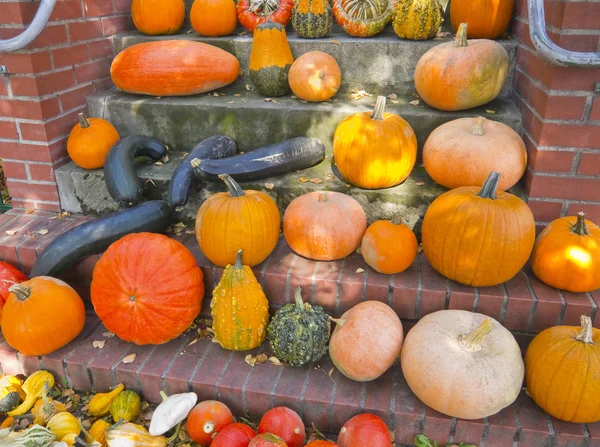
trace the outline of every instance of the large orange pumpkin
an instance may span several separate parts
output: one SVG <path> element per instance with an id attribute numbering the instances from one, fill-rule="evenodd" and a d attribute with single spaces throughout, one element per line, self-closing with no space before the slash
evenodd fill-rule
<path id="1" fill-rule="evenodd" d="M 182 96 L 202 93 L 217 89 L 232 83 L 237 79 L 239 70 L 239 62 L 235 56 L 219 48 L 199 42 L 179 40 L 167 40 L 141 43 L 127 48 L 119 53 L 115 58 L 111 66 L 111 76 L 114 83 L 121 90 L 130 93 L 157 96 Z"/>
<path id="2" fill-rule="evenodd" d="M 501 37 L 506 31 L 512 18 L 514 9 L 514 0 L 452 0 L 450 3 L 450 15 L 452 27 L 456 32 L 461 23 L 468 23 L 468 37 L 478 39 L 482 38 L 487 39 L 495 39 Z"/>
<path id="3" fill-rule="evenodd" d="M 455 188 L 463 186 L 481 186 L 491 171 L 499 171 L 502 175 L 498 188 L 504 191 L 515 185 L 523 175 L 527 166 L 527 153 L 523 140 L 513 129 L 503 123 L 480 117 L 476 118 L 462 118 L 447 122 L 434 130 L 428 138 L 423 149 L 423 158 L 424 166 L 430 176 L 438 183 L 447 188 Z"/>
<path id="4" fill-rule="evenodd" d="M 237 25 L 237 18 L 236 5 L 233 0 L 195 0 L 192 6 L 190 14 L 190 18 L 192 26 L 197 33 L 203 36 L 211 37 L 226 36 L 232 34 Z"/>
<path id="5" fill-rule="evenodd" d="M 70 133 L 67 143 L 67 150 L 74 163 L 85 169 L 95 169 L 103 167 L 106 156 L 112 147 L 120 138 L 118 132 L 111 123 L 101 118 L 86 118 L 83 113 L 79 113 L 79 123 L 74 126 Z"/>
<path id="6" fill-rule="evenodd" d="M 531 253 L 535 240 L 535 224 L 533 214 L 525 202 L 510 193 L 500 191 L 496 192 L 500 178 L 500 173 L 492 172 L 482 187 L 463 187 L 451 190 L 441 195 L 430 205 L 423 220 L 422 231 L 423 250 L 432 267 L 448 278 L 473 287 L 493 286 L 509 280 L 525 265 Z"/>
<path id="7" fill-rule="evenodd" d="M 417 63 L 414 76 L 416 90 L 421 98 L 429 105 L 435 108 L 446 111 L 456 111 L 468 109 L 486 104 L 498 96 L 507 77 L 510 63 L 510 59 L 505 49 L 498 42 L 483 39 L 467 41 L 467 25 L 463 23 L 459 29 L 454 43 L 450 42 L 437 45 L 426 52 Z"/>
<path id="8" fill-rule="evenodd" d="M 108 329 L 124 340 L 140 345 L 165 343 L 177 337 L 190 326 L 199 313 L 204 295 L 203 275 L 193 254 L 181 243 L 163 235 L 151 233 L 139 233 L 126 236 L 111 245 L 102 256 L 94 268 L 91 290 L 91 299 L 96 313 Z"/>
<path id="9" fill-rule="evenodd" d="M 532 268 L 535 275 L 549 286 L 572 292 L 590 292 L 600 288 L 600 228 L 590 221 L 585 220 L 585 213 L 579 213 L 577 217 L 565 217 L 555 220 L 546 227 L 538 237 L 534 246 L 532 258 Z"/>
<path id="10" fill-rule="evenodd" d="M 559 419 L 576 423 L 592 423 L 600 420 L 600 351 L 600 330 L 593 328 L 591 319 L 586 316 L 581 316 L 581 328 L 572 326 L 559 326 L 546 329 L 536 336 L 527 349 L 525 359 L 527 391 L 534 401 L 548 413 Z"/>
<path id="11" fill-rule="evenodd" d="M 294 95 L 303 100 L 311 102 L 319 102 L 326 101 L 333 97 L 340 88 L 341 80 L 341 70 L 335 59 L 329 54 L 319 51 L 312 51 L 304 54 L 294 61 L 288 74 L 288 81 Z"/>
<path id="12" fill-rule="evenodd" d="M 185 16 L 185 4 L 183 0 L 132 0 L 131 12 L 134 25 L 141 33 L 149 35 L 168 35 L 175 34 L 181 29 Z"/>
<path id="13" fill-rule="evenodd" d="M 261 191 L 244 190 L 228 175 L 219 176 L 225 183 L 230 192 L 215 194 L 204 202 L 197 213 L 195 230 L 198 243 L 205 256 L 213 263 L 221 267 L 235 264 L 238 251 L 242 250 L 243 256 L 242 261 L 243 265 L 254 266 L 265 260 L 275 247 L 279 238 L 281 217 L 276 204 L 267 194 Z"/>
<path id="14" fill-rule="evenodd" d="M 354 199 L 344 194 L 335 192 L 323 192 L 315 191 L 301 196 L 293 200 L 286 210 L 283 221 L 285 238 L 291 249 L 300 255 L 310 259 L 322 261 L 330 261 L 340 259 L 349 255 L 359 247 L 366 228 L 366 215 L 360 204 Z"/>
<path id="15" fill-rule="evenodd" d="M 8 344 L 24 355 L 35 356 L 48 354 L 64 346 L 73 340 L 83 329 L 85 322 L 85 310 L 83 302 L 75 290 L 62 281 L 51 277 L 41 276 L 12 286 L 2 313 L 2 332 Z"/>
<path id="16" fill-rule="evenodd" d="M 340 172 L 349 183 L 364 189 L 388 188 L 402 183 L 409 175 L 415 164 L 417 152 L 417 139 L 412 127 L 398 115 L 384 112 L 386 101 L 385 96 L 378 96 L 373 113 L 362 112 L 351 115 L 343 120 L 338 126 L 335 132 L 333 147 L 335 163 Z"/>

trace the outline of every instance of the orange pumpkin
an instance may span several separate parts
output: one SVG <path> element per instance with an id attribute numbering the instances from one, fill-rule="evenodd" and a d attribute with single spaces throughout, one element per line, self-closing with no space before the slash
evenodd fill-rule
<path id="1" fill-rule="evenodd" d="M 390 431 L 383 420 L 379 417 L 373 414 L 363 413 L 355 416 L 346 422 L 340 431 L 338 439 L 338 443 L 340 447 L 387 447 L 392 445 L 392 441 Z"/>
<path id="2" fill-rule="evenodd" d="M 114 144 L 119 141 L 120 137 L 117 131 L 111 123 L 101 118 L 86 118 L 83 113 L 79 113 L 79 123 L 74 126 L 67 141 L 67 150 L 74 163 L 85 169 L 95 169 L 103 167 L 106 156 Z"/>
<path id="3" fill-rule="evenodd" d="M 77 292 L 64 282 L 54 278 L 44 276 L 40 276 L 12 286 L 2 314 L 2 332 L 8 344 L 24 355 L 37 356 L 48 354 L 66 345 L 79 335 L 85 324 L 85 311 L 84 304 Z"/>
<path id="4" fill-rule="evenodd" d="M 283 221 L 285 238 L 291 249 L 300 255 L 310 259 L 322 261 L 330 261 L 340 259 L 349 255 L 359 247 L 362 238 L 366 229 L 366 215 L 360 204 L 354 199 L 344 194 L 335 192 L 323 192 L 315 191 L 301 196 L 293 200 L 286 210 Z"/>
<path id="5" fill-rule="evenodd" d="M 199 403 L 192 409 L 188 416 L 186 426 L 191 439 L 203 447 L 208 447 L 211 443 L 214 437 L 225 427 L 234 422 L 233 416 L 229 408 L 224 404 L 220 402 L 212 400 L 208 400 Z"/>
<path id="6" fill-rule="evenodd" d="M 130 93 L 157 96 L 181 96 L 198 94 L 214 90 L 230 84 L 237 79 L 239 70 L 239 62 L 235 56 L 219 48 L 199 42 L 179 40 L 167 40 L 141 43 L 127 48 L 119 53 L 115 58 L 111 66 L 111 77 L 114 84 L 123 91 Z"/>
<path id="7" fill-rule="evenodd" d="M 468 23 L 469 27 L 468 32 L 468 38 L 482 39 L 495 39 L 501 37 L 507 30 L 512 18 L 514 10 L 514 0 L 453 0 L 450 3 L 450 15 L 452 27 L 456 33 L 461 23 Z"/>
<path id="8" fill-rule="evenodd" d="M 503 123 L 479 117 L 477 118 L 461 118 L 445 123 L 434 130 L 428 138 L 423 149 L 423 160 L 425 168 L 434 181 L 447 188 L 455 188 L 463 186 L 482 186 L 491 171 L 496 170 L 502 174 L 498 188 L 504 191 L 515 185 L 523 175 L 527 166 L 527 153 L 523 140 L 513 129 Z"/>
<path id="9" fill-rule="evenodd" d="M 132 0 L 131 12 L 134 25 L 141 33 L 149 35 L 168 35 L 175 34 L 181 29 L 185 16 L 185 4 L 183 0 Z"/>
<path id="10" fill-rule="evenodd" d="M 328 54 L 320 51 L 312 51 L 304 54 L 294 61 L 288 74 L 288 78 L 289 84 L 294 94 L 300 99 L 311 102 L 319 102 L 326 101 L 333 97 L 340 88 L 341 80 L 341 71 L 339 66 L 334 58 Z"/>
<path id="11" fill-rule="evenodd" d="M 361 253 L 366 263 L 377 272 L 385 274 L 393 274 L 402 272 L 412 265 L 417 255 L 417 249 L 418 243 L 414 232 L 409 228 L 402 224 L 400 215 L 396 214 L 391 221 L 383 220 L 377 221 L 370 225 L 365 234 L 362 240 L 361 247 Z"/>
<path id="12" fill-rule="evenodd" d="M 104 253 L 94 268 L 91 289 L 91 299 L 96 313 L 108 330 L 113 332 L 123 340 L 141 345 L 165 343 L 177 337 L 190 326 L 199 313 L 204 295 L 203 275 L 193 254 L 181 243 L 163 235 L 151 233 L 138 233 L 128 235 L 113 243 Z"/>
<path id="13" fill-rule="evenodd" d="M 203 36 L 211 37 L 226 36 L 233 33 L 237 25 L 237 14 L 236 5 L 233 0 L 195 0 L 192 6 L 190 14 L 190 18 L 192 26 L 197 33 Z"/>
<path id="14" fill-rule="evenodd" d="M 528 393 L 539 406 L 552 416 L 565 421 L 577 423 L 594 423 L 600 420 L 600 354 L 600 330 L 593 328 L 591 319 L 586 316 L 581 316 L 581 327 L 567 326 L 558 326 L 546 329 L 537 335 L 528 347 L 525 358 L 526 384 Z"/>
<path id="15" fill-rule="evenodd" d="M 373 113 L 367 112 L 356 113 L 344 119 L 338 126 L 335 132 L 333 146 L 334 157 L 336 165 L 343 177 L 350 183 L 364 189 L 375 189 L 392 187 L 402 183 L 409 175 L 415 164 L 417 152 L 417 139 L 412 127 L 398 115 L 384 112 L 386 101 L 385 96 L 379 96 Z"/>
<path id="16" fill-rule="evenodd" d="M 577 217 L 565 217 L 555 220 L 546 227 L 538 237 L 534 246 L 532 258 L 532 268 L 535 275 L 549 286 L 572 292 L 590 292 L 600 288 L 600 228 L 592 222 L 585 219 L 585 214 L 581 212 Z"/>
<path id="17" fill-rule="evenodd" d="M 456 111 L 468 109 L 486 104 L 498 96 L 507 77 L 510 63 L 510 59 L 505 49 L 498 42 L 483 39 L 467 41 L 467 26 L 464 22 L 459 29 L 454 43 L 450 42 L 437 45 L 426 52 L 417 63 L 414 76 L 416 90 L 421 98 L 429 105 L 435 108 L 446 111 Z"/>
<path id="18" fill-rule="evenodd" d="M 215 194 L 205 201 L 197 212 L 195 232 L 197 240 L 201 250 L 210 261 L 218 266 L 223 267 L 236 264 L 236 258 L 239 250 L 243 253 L 242 264 L 249 266 L 257 265 L 266 259 L 276 246 L 279 237 L 281 217 L 276 204 L 267 194 L 261 191 L 244 190 L 228 175 L 219 176 L 225 183 L 230 192 Z"/>
<path id="19" fill-rule="evenodd" d="M 492 172 L 481 189 L 473 186 L 454 189 L 439 196 L 429 207 L 424 218 L 422 228 L 423 251 L 432 267 L 446 277 L 466 285 L 480 287 L 497 285 L 511 279 L 526 263 L 531 253 L 535 240 L 535 224 L 533 214 L 525 202 L 510 193 L 500 191 L 496 192 L 500 177 L 500 173 Z"/>

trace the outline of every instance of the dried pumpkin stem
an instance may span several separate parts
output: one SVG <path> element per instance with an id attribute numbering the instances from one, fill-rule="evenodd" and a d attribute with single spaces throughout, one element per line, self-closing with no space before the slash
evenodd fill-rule
<path id="1" fill-rule="evenodd" d="M 346 320 L 338 319 L 334 318 L 330 316 L 328 317 L 330 321 L 341 327 L 342 326 L 346 323 Z"/>
<path id="2" fill-rule="evenodd" d="M 226 174 L 222 174 L 218 176 L 220 180 L 224 181 L 230 193 L 230 197 L 240 197 L 246 195 L 238 183 L 230 176 Z"/>
<path id="3" fill-rule="evenodd" d="M 238 250 L 236 257 L 236 261 L 234 265 L 234 268 L 237 269 L 241 269 L 243 268 L 242 257 L 242 249 Z"/>
<path id="4" fill-rule="evenodd" d="M 83 113 L 79 113 L 78 115 L 80 127 L 83 128 L 88 128 L 92 125 L 90 123 Z"/>
<path id="5" fill-rule="evenodd" d="M 485 117 L 478 117 L 476 122 L 472 129 L 471 128 L 470 134 L 476 136 L 482 136 L 484 135 L 483 126 L 486 119 Z"/>
<path id="6" fill-rule="evenodd" d="M 477 195 L 482 198 L 487 199 L 485 198 L 493 199 L 497 199 L 496 193 L 501 177 L 501 173 L 494 171 L 489 174 L 481 189 Z"/>
<path id="7" fill-rule="evenodd" d="M 401 213 L 397 213 L 393 215 L 391 219 L 391 223 L 395 225 L 401 225 L 402 223 L 402 217 Z"/>
<path id="8" fill-rule="evenodd" d="M 378 96 L 377 99 L 374 109 L 374 110 L 371 116 L 372 119 L 381 120 L 383 120 L 383 114 L 385 109 L 386 103 L 386 97 L 384 96 Z"/>
<path id="9" fill-rule="evenodd" d="M 459 338 L 459 342 L 462 347 L 467 350 L 473 352 L 480 351 L 482 348 L 481 344 L 484 338 L 491 332 L 493 328 L 493 324 L 491 319 L 487 318 L 474 330 L 470 333 L 466 335 L 461 335 Z"/>
<path id="10" fill-rule="evenodd" d="M 31 294 L 31 289 L 20 284 L 14 284 L 9 288 L 9 292 L 14 294 L 20 301 L 26 301 L 29 297 Z"/>
<path id="11" fill-rule="evenodd" d="M 468 26 L 467 23 L 461 23 L 457 31 L 457 33 L 455 39 L 455 47 L 466 47 L 468 44 L 467 34 L 467 30 Z"/>
<path id="12" fill-rule="evenodd" d="M 302 290 L 299 286 L 295 291 L 295 303 L 298 310 L 303 311 L 304 311 L 304 303 L 302 297 Z"/>
<path id="13" fill-rule="evenodd" d="M 593 331 L 592 322 L 590 317 L 583 315 L 580 318 L 582 331 L 577 335 L 576 339 L 583 342 L 587 344 L 593 344 Z"/>
<path id="14" fill-rule="evenodd" d="M 323 202 L 327 202 L 329 197 L 327 192 L 320 192 L 319 195 L 318 202 L 325 203 Z"/>
<path id="15" fill-rule="evenodd" d="M 590 234 L 589 230 L 585 221 L 585 213 L 583 212 L 579 212 L 577 216 L 577 220 L 575 225 L 573 226 L 572 231 L 576 234 L 580 236 L 586 236 L 590 235 Z"/>

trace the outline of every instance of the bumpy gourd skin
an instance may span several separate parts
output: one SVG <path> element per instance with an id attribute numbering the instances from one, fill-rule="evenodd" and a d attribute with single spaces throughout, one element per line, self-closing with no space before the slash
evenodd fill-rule
<path id="1" fill-rule="evenodd" d="M 294 29 L 299 36 L 305 38 L 319 38 L 327 36 L 331 31 L 333 20 L 332 9 L 328 0 L 301 0 L 295 3 L 292 15 L 292 24 Z"/>
<path id="2" fill-rule="evenodd" d="M 403 39 L 418 40 L 423 40 L 435 37 L 440 27 L 442 19 L 442 10 L 437 0 L 398 0 L 395 7 L 393 19 L 393 26 L 394 30 L 398 36 Z"/>

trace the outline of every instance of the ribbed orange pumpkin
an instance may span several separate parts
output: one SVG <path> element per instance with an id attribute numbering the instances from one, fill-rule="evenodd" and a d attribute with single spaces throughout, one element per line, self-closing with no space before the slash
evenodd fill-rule
<path id="1" fill-rule="evenodd" d="M 132 0 L 131 12 L 134 25 L 141 33 L 149 35 L 168 35 L 175 34 L 181 29 L 185 16 L 185 5 L 183 0 Z"/>
<path id="2" fill-rule="evenodd" d="M 112 147 L 120 138 L 118 132 L 111 123 L 101 118 L 86 118 L 83 113 L 79 113 L 79 123 L 74 126 L 67 141 L 67 150 L 74 163 L 85 169 L 95 169 L 103 167 L 106 156 Z"/>
<path id="3" fill-rule="evenodd" d="M 237 16 L 236 5 L 233 0 L 195 0 L 192 6 L 190 14 L 190 18 L 192 26 L 197 33 L 203 36 L 211 37 L 226 36 L 232 34 L 237 25 Z"/>
<path id="4" fill-rule="evenodd" d="M 2 332 L 8 344 L 24 355 L 35 356 L 48 354 L 64 346 L 73 340 L 83 329 L 85 322 L 85 310 L 83 302 L 75 290 L 62 281 L 50 277 L 40 276 L 12 286 L 2 313 Z"/>
<path id="5" fill-rule="evenodd" d="M 303 100 L 311 102 L 319 102 L 326 101 L 333 97 L 340 88 L 341 80 L 341 70 L 335 59 L 329 54 L 319 51 L 312 51 L 304 54 L 294 61 L 288 73 L 288 81 L 294 95 Z"/>
<path id="6" fill-rule="evenodd" d="M 285 238 L 291 249 L 300 255 L 313 260 L 326 261 L 341 259 L 349 255 L 359 247 L 366 228 L 366 215 L 360 204 L 353 198 L 344 194 L 336 192 L 322 192 L 316 191 L 299 196 L 291 202 L 286 210 L 283 221 Z"/>
<path id="7" fill-rule="evenodd" d="M 600 330 L 593 328 L 591 319 L 586 316 L 581 316 L 581 328 L 572 326 L 559 326 L 546 329 L 536 336 L 529 346 L 525 357 L 526 383 L 528 393 L 536 403 L 552 416 L 565 421 L 577 423 L 592 423 L 600 420 L 600 351 Z"/>
<path id="8" fill-rule="evenodd" d="M 535 275 L 549 286 L 572 292 L 590 292 L 600 288 L 600 228 L 590 221 L 585 220 L 585 213 L 579 213 L 577 217 L 564 217 L 556 220 L 549 224 L 537 238 L 532 255 L 532 268 Z"/>
<path id="9" fill-rule="evenodd" d="M 384 112 L 386 101 L 385 96 L 379 96 L 373 113 L 362 112 L 351 115 L 343 120 L 338 126 L 335 132 L 333 147 L 335 163 L 340 172 L 349 183 L 364 189 L 375 189 L 392 187 L 401 183 L 408 177 L 415 164 L 417 152 L 417 139 L 412 127 L 398 115 Z"/>
<path id="10" fill-rule="evenodd" d="M 452 27 L 456 32 L 461 23 L 468 23 L 469 27 L 468 32 L 468 37 L 475 39 L 495 39 L 501 37 L 506 31 L 512 18 L 514 9 L 514 0 L 452 0 L 450 3 L 450 15 Z"/>
<path id="11" fill-rule="evenodd" d="M 423 251 L 432 267 L 445 276 L 460 283 L 475 287 L 494 286 L 509 280 L 525 265 L 531 253 L 535 240 L 535 224 L 533 214 L 525 202 L 510 193 L 497 191 L 500 173 L 492 172 L 482 187 L 463 187 L 451 190 L 438 197 L 430 206 L 424 218 L 422 228 Z"/>
<path id="12" fill-rule="evenodd" d="M 510 63 L 510 59 L 505 49 L 497 42 L 490 40 L 473 40 L 467 41 L 467 25 L 463 23 L 459 29 L 454 43 L 450 42 L 437 45 L 426 52 L 417 63 L 414 76 L 416 90 L 420 97 L 429 105 L 435 108 L 446 111 L 456 111 L 468 109 L 486 104 L 498 96 L 507 77 Z"/>
<path id="13" fill-rule="evenodd" d="M 112 331 L 123 340 L 141 345 L 165 343 L 177 337 L 190 326 L 199 313 L 204 295 L 203 275 L 193 254 L 181 243 L 163 235 L 151 233 L 138 233 L 126 236 L 111 245 L 104 253 L 94 268 L 91 290 L 91 299 L 96 313 L 108 330 Z"/>
<path id="14" fill-rule="evenodd" d="M 243 191 L 239 185 L 228 175 L 219 176 L 225 183 L 230 192 L 215 194 L 205 201 L 199 209 L 196 219 L 196 237 L 201 250 L 210 261 L 218 266 L 223 267 L 236 264 L 237 251 L 242 250 L 243 254 L 242 265 L 253 266 L 259 264 L 273 251 L 279 238 L 281 217 L 276 204 L 267 194 L 261 191 L 247 190 Z"/>

